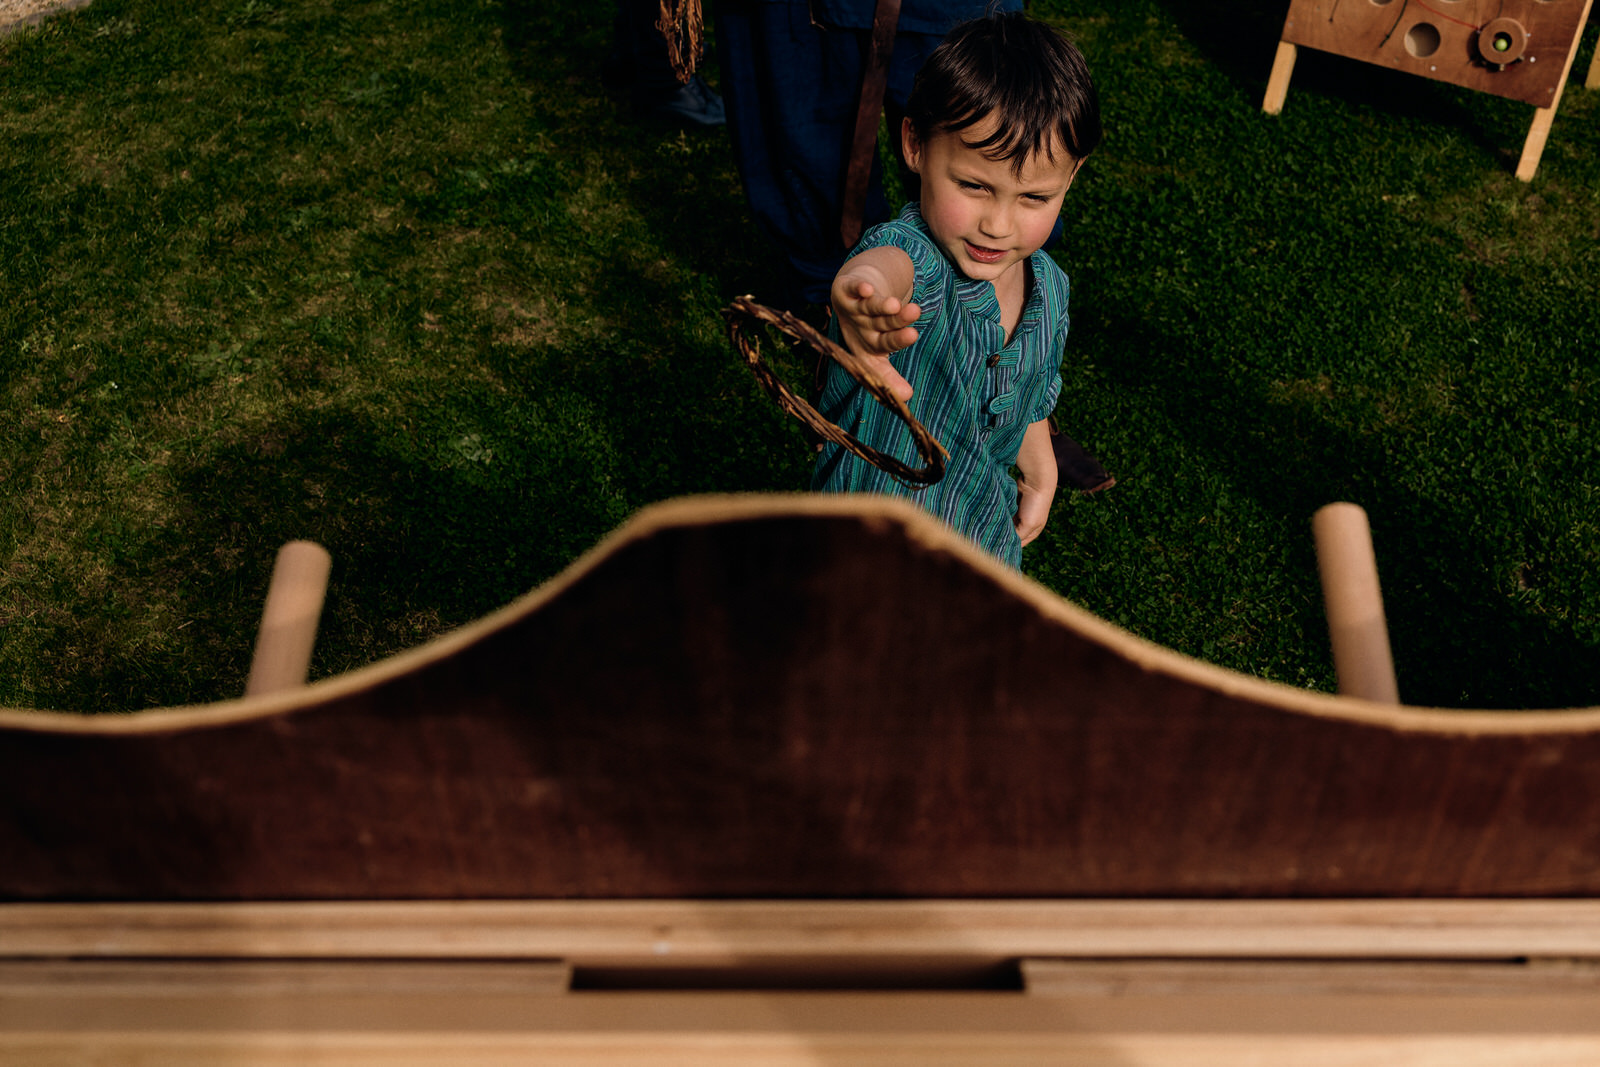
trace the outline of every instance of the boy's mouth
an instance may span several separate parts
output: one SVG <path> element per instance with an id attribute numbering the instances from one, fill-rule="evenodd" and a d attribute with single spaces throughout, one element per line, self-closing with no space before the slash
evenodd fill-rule
<path id="1" fill-rule="evenodd" d="M 976 245 L 969 241 L 965 241 L 966 250 L 969 256 L 975 261 L 986 264 L 999 262 L 1006 254 L 1004 250 L 992 249 Z"/>

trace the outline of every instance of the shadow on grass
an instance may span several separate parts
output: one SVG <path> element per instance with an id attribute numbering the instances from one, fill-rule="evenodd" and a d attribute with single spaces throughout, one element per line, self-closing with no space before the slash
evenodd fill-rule
<path id="1" fill-rule="evenodd" d="M 749 292 L 776 292 L 781 279 L 776 251 L 750 220 L 725 128 L 685 130 L 669 123 L 633 115 L 625 92 L 606 90 L 600 72 L 610 43 L 612 6 L 598 6 L 580 20 L 535 0 L 502 0 L 503 39 L 514 71 L 527 85 L 541 87 L 560 80 L 591 101 L 606 100 L 583 122 L 549 133 L 566 154 L 596 149 L 619 161 L 617 175 L 628 203 L 642 213 L 653 235 L 688 268 L 719 281 L 718 299 Z M 709 43 L 699 71 L 715 86 L 717 79 L 714 50 Z M 652 150 L 657 167 L 635 169 L 630 164 L 641 156 L 641 146 Z"/>
<path id="2" fill-rule="evenodd" d="M 1141 395 L 1149 408 L 1162 411 L 1211 469 L 1234 473 L 1229 488 L 1256 500 L 1267 513 L 1302 518 L 1301 533 L 1310 544 L 1310 517 L 1320 506 L 1343 499 L 1361 504 L 1370 516 L 1402 698 L 1409 704 L 1446 707 L 1526 708 L 1600 705 L 1600 685 L 1594 670 L 1600 651 L 1549 620 L 1519 608 L 1494 587 L 1489 548 L 1467 534 L 1466 516 L 1418 498 L 1395 477 L 1382 434 L 1360 436 L 1341 432 L 1260 395 L 1240 391 L 1225 354 L 1174 338 L 1138 318 L 1111 316 L 1091 327 L 1119 339 L 1097 356 L 1106 384 Z M 1149 353 L 1184 352 L 1182 360 L 1150 359 Z"/>
<path id="3" fill-rule="evenodd" d="M 1522 145 L 1505 143 L 1503 136 L 1485 124 L 1483 111 L 1468 104 L 1478 94 L 1369 63 L 1304 47 L 1298 50 L 1285 108 L 1294 108 L 1296 95 L 1311 94 L 1327 97 L 1403 119 L 1459 131 L 1477 149 L 1500 160 L 1506 170 L 1514 169 Z M 1289 7 L 1289 0 L 1253 0 L 1244 4 L 1222 0 L 1159 0 L 1186 38 L 1241 91 L 1261 102 Z"/>
<path id="4" fill-rule="evenodd" d="M 736 295 L 749 292 L 770 300 L 780 289 L 779 257 L 750 220 L 725 129 L 688 130 L 633 115 L 626 93 L 606 90 L 600 69 L 610 45 L 612 8 L 596 8 L 580 18 L 532 0 L 504 0 L 501 10 L 503 37 L 514 71 L 527 85 L 542 88 L 555 81 L 571 87 L 580 116 L 545 130 L 558 156 L 599 160 L 619 202 L 636 214 L 639 228 L 609 244 L 584 293 L 595 321 L 608 324 L 597 336 L 600 346 L 573 359 L 571 352 L 490 352 L 484 357 L 506 374 L 521 365 L 585 396 L 627 457 L 618 475 L 635 506 L 694 492 L 794 491 L 804 487 L 809 464 L 800 436 L 759 392 L 724 336 L 720 310 Z M 714 54 L 709 46 L 700 71 L 715 85 Z"/>
<path id="5" fill-rule="evenodd" d="M 124 710 L 127 693 L 138 693 L 145 707 L 210 701 L 241 693 L 271 568 L 279 546 L 292 539 L 313 539 L 331 551 L 334 567 L 313 664 L 313 678 L 341 673 L 407 649 L 495 609 L 558 572 L 623 520 L 628 510 L 609 485 L 603 452 L 584 437 L 585 407 L 572 398 L 551 394 L 525 428 L 487 426 L 482 436 L 426 427 L 409 440 L 391 427 L 346 411 L 304 418 L 281 436 L 219 445 L 173 474 L 183 519 L 144 541 L 118 563 L 124 589 L 159 588 L 177 600 L 186 619 L 167 647 L 142 662 L 121 653 L 105 653 L 74 690 L 98 694 L 103 706 L 84 710 Z M 197 674 L 194 664 L 228 664 L 225 675 Z"/>

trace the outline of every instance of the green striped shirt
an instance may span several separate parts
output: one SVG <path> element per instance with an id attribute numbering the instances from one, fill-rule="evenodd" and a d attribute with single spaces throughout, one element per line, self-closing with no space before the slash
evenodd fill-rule
<path id="1" fill-rule="evenodd" d="M 1020 566 L 1021 546 L 1013 524 L 1018 495 L 1011 471 L 1028 426 L 1052 414 L 1060 390 L 1060 363 L 1068 328 L 1069 279 L 1044 251 L 1030 257 L 1027 299 L 1010 343 L 1006 343 L 992 283 L 967 279 L 945 256 L 928 232 L 915 202 L 906 206 L 899 218 L 868 231 L 854 252 L 886 244 L 906 251 L 916 271 L 912 300 L 920 306 L 917 342 L 890 357 L 893 365 L 914 387 L 909 409 L 951 453 L 943 480 L 928 487 L 905 485 L 832 443 L 823 448 L 813 475 L 812 489 L 831 492 L 873 492 L 911 498 L 961 533 L 1012 566 Z M 870 446 L 919 468 L 922 464 L 908 429 L 836 364 L 830 364 L 820 406 L 823 414 Z"/>

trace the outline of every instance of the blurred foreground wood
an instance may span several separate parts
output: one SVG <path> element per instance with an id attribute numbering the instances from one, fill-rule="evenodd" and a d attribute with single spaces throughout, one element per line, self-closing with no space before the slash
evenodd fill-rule
<path id="1" fill-rule="evenodd" d="M 697 897 L 1520 897 L 1593 895 L 1600 890 L 1600 710 L 1505 714 L 1428 710 L 1304 692 L 1214 668 L 1132 637 L 997 564 L 908 506 L 870 500 L 808 497 L 689 500 L 646 511 L 558 580 L 471 626 L 393 660 L 293 691 L 203 707 L 97 717 L 0 711 L 0 900 L 559 899 Z"/>
<path id="2" fill-rule="evenodd" d="M 1600 708 L 1538 713 L 1448 712 L 1303 692 L 1225 672 L 1133 638 L 995 563 L 906 504 L 818 496 L 677 501 L 643 513 L 556 581 L 469 627 L 388 662 L 302 688 L 217 705 L 97 718 L 0 711 L 0 1062 L 473 1063 L 1312 1065 L 1592 1064 L 1600 1060 L 1595 974 L 1600 944 Z"/>
<path id="3" fill-rule="evenodd" d="M 26 905 L 0 906 L 0 938 L 12 959 L 0 959 L 0 1063 L 282 1064 L 471 1064 L 1046 1065 L 1453 1067 L 1466 1063 L 1579 1067 L 1599 1057 L 1600 911 L 1593 901 L 1366 901 L 492 902 Z"/>

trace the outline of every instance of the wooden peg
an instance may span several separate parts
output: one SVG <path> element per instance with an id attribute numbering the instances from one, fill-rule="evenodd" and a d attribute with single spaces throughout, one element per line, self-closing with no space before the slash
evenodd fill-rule
<path id="1" fill-rule="evenodd" d="M 305 685 L 331 568 L 331 556 L 323 547 L 310 541 L 290 541 L 279 550 L 272 573 L 245 694 L 253 696 Z"/>
<path id="2" fill-rule="evenodd" d="M 1333 503 L 1318 510 L 1313 517 L 1313 528 L 1339 693 L 1385 703 L 1399 703 L 1399 698 L 1368 518 L 1363 508 L 1351 503 Z"/>

